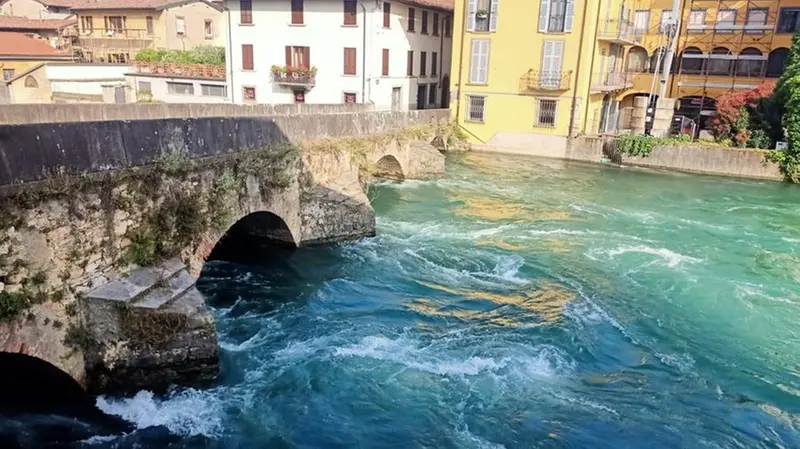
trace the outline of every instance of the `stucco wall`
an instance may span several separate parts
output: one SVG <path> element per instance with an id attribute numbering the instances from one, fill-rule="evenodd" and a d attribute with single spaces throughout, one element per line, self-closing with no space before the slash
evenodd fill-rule
<path id="1" fill-rule="evenodd" d="M 131 75 L 127 75 L 127 83 L 134 93 L 132 101 L 136 101 L 143 94 L 140 88 L 142 82 L 150 84 L 151 95 L 154 100 L 167 103 L 225 103 L 229 101 L 227 95 L 217 96 L 203 95 L 203 85 L 227 87 L 226 81 L 206 80 L 153 76 Z M 193 87 L 193 94 L 180 94 L 170 93 L 168 83 L 176 83 L 191 84 Z"/>
<path id="2" fill-rule="evenodd" d="M 441 96 L 440 79 L 450 69 L 451 39 L 445 38 L 441 22 L 451 14 L 439 11 L 439 36 L 432 36 L 434 10 L 429 10 L 429 34 L 421 35 L 421 19 L 423 8 L 416 7 L 416 33 L 407 32 L 407 16 L 409 5 L 391 1 L 391 28 L 383 28 L 383 8 L 365 1 L 366 13 L 357 6 L 357 26 L 343 26 L 343 3 L 324 0 L 305 0 L 304 5 L 304 25 L 292 25 L 290 3 L 276 0 L 253 2 L 253 25 L 241 25 L 239 3 L 231 0 L 225 5 L 230 9 L 232 42 L 227 59 L 231 75 L 233 102 L 243 103 L 242 90 L 245 86 L 256 88 L 256 102 L 261 103 L 290 103 L 294 101 L 291 88 L 273 84 L 270 66 L 285 64 L 285 45 L 310 47 L 310 63 L 318 69 L 315 86 L 305 94 L 306 103 L 342 103 L 345 92 L 356 94 L 356 101 L 372 102 L 380 109 L 390 109 L 392 102 L 392 88 L 401 88 L 401 109 L 416 109 L 417 84 L 437 84 L 436 104 L 440 104 Z M 407 77 L 407 50 L 414 50 L 414 73 L 419 75 L 420 51 L 427 51 L 427 77 Z M 356 75 L 344 75 L 344 47 L 356 48 Z M 253 44 L 254 70 L 246 71 L 242 69 L 242 44 Z M 389 77 L 382 76 L 382 49 L 390 49 Z M 431 52 L 438 53 L 437 76 L 431 76 Z M 363 44 L 366 30 L 366 46 Z"/>
<path id="3" fill-rule="evenodd" d="M 15 104 L 26 104 L 49 103 L 52 101 L 51 96 L 51 87 L 46 75 L 46 66 L 42 66 L 26 75 L 15 80 L 9 86 L 11 102 Z M 36 81 L 37 87 L 27 87 L 25 84 L 27 77 L 31 77 Z"/>
<path id="4" fill-rule="evenodd" d="M 26 17 L 32 19 L 63 19 L 68 17 L 73 14 L 66 8 L 48 8 L 42 4 L 34 0 L 9 0 L 0 5 L 0 12 L 3 15 Z"/>
<path id="5" fill-rule="evenodd" d="M 188 50 L 200 45 L 213 45 L 224 46 L 225 36 L 223 13 L 203 2 L 197 2 L 170 8 L 164 11 L 160 19 L 160 25 L 163 29 L 164 34 L 162 44 L 165 48 L 184 50 Z M 183 17 L 185 25 L 185 34 L 181 35 L 177 34 L 176 23 L 178 17 Z M 205 20 L 212 20 L 212 34 L 210 38 L 205 37 Z"/>

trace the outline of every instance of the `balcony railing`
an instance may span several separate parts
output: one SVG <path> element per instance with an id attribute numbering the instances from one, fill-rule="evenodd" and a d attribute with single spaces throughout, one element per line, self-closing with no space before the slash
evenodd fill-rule
<path id="1" fill-rule="evenodd" d="M 134 29 L 92 29 L 79 31 L 77 46 L 89 49 L 95 49 L 102 48 L 106 50 L 113 50 L 117 49 L 126 51 L 152 48 L 155 36 L 146 30 Z"/>
<path id="2" fill-rule="evenodd" d="M 601 23 L 598 32 L 598 39 L 621 44 L 633 44 L 636 42 L 633 23 L 626 20 L 620 20 L 612 19 L 610 20 L 606 20 Z"/>
<path id="3" fill-rule="evenodd" d="M 155 34 L 144 29 L 109 28 L 104 29 L 96 29 L 80 30 L 78 34 L 80 38 L 92 38 L 115 39 L 153 39 Z"/>
<path id="4" fill-rule="evenodd" d="M 309 69 L 301 67 L 294 67 L 278 66 L 276 65 L 271 67 L 271 71 L 274 83 L 287 86 L 312 87 L 315 85 L 315 78 L 317 71 L 316 66 Z"/>
<path id="5" fill-rule="evenodd" d="M 572 71 L 565 72 L 559 71 L 540 71 L 530 70 L 521 78 L 523 90 L 554 91 L 569 90 L 571 85 L 571 77 Z"/>
<path id="6" fill-rule="evenodd" d="M 596 92 L 610 92 L 628 89 L 633 86 L 634 72 L 604 72 L 602 73 L 594 73 L 592 79 L 592 90 Z"/>

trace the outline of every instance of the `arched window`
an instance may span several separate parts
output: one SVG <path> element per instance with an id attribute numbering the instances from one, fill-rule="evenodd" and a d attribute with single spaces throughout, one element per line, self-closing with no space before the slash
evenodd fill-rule
<path id="1" fill-rule="evenodd" d="M 736 66 L 736 72 L 737 76 L 746 77 L 761 77 L 762 75 L 764 60 L 763 52 L 755 48 L 749 47 L 741 51 L 737 59 Z"/>
<path id="2" fill-rule="evenodd" d="M 631 49 L 628 55 L 628 70 L 632 72 L 641 73 L 647 71 L 648 60 L 649 58 L 647 54 L 646 50 L 640 47 L 636 47 Z"/>
<path id="3" fill-rule="evenodd" d="M 724 47 L 716 47 L 711 52 L 709 56 L 708 67 L 708 73 L 711 75 L 718 75 L 727 76 L 731 74 L 733 57 L 731 51 Z"/>
<path id="4" fill-rule="evenodd" d="M 653 53 L 650 59 L 649 69 L 650 73 L 661 72 L 663 71 L 664 61 L 667 52 L 667 48 L 663 47 L 658 47 Z"/>
<path id="5" fill-rule="evenodd" d="M 705 58 L 701 50 L 695 47 L 689 47 L 684 50 L 681 57 L 681 73 L 686 74 L 701 74 L 703 73 Z"/>
<path id="6" fill-rule="evenodd" d="M 789 51 L 787 48 L 776 48 L 769 55 L 767 63 L 766 75 L 767 77 L 776 78 L 780 77 L 784 70 L 788 59 Z"/>
<path id="7" fill-rule="evenodd" d="M 24 82 L 24 86 L 28 88 L 39 88 L 38 83 L 34 77 L 30 75 L 26 77 Z"/>

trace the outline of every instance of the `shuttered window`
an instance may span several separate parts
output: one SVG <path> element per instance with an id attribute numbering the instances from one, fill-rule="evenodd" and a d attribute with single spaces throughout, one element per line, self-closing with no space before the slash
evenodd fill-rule
<path id="1" fill-rule="evenodd" d="M 564 41 L 543 41 L 543 52 L 541 68 L 541 85 L 545 88 L 558 88 L 560 83 Z"/>
<path id="2" fill-rule="evenodd" d="M 450 17 L 446 17 L 445 19 L 444 26 L 444 33 L 445 37 L 451 37 L 452 35 L 452 22 Z"/>
<path id="3" fill-rule="evenodd" d="M 242 44 L 242 70 L 254 70 L 253 45 L 252 44 Z"/>
<path id="4" fill-rule="evenodd" d="M 253 24 L 252 17 L 252 4 L 251 0 L 240 0 L 240 24 Z"/>
<path id="5" fill-rule="evenodd" d="M 432 52 L 431 61 L 431 74 L 432 76 L 436 76 L 437 74 L 438 54 L 437 52 Z"/>
<path id="6" fill-rule="evenodd" d="M 412 32 L 416 31 L 415 30 L 415 9 L 413 8 L 409 8 L 408 13 L 408 26 L 407 31 Z"/>
<path id="7" fill-rule="evenodd" d="M 499 0 L 490 0 L 489 23 L 489 31 L 496 31 L 497 27 L 498 13 L 498 4 Z"/>
<path id="8" fill-rule="evenodd" d="M 356 75 L 356 48 L 344 48 L 344 75 Z"/>
<path id="9" fill-rule="evenodd" d="M 285 46 L 285 64 L 287 67 L 311 69 L 310 58 L 310 47 L 292 46 Z"/>
<path id="10" fill-rule="evenodd" d="M 391 22 L 390 20 L 391 16 L 391 4 L 388 2 L 384 2 L 383 5 L 383 27 L 386 28 L 390 28 Z"/>
<path id="11" fill-rule="evenodd" d="M 357 25 L 357 7 L 356 0 L 344 0 L 344 25 Z"/>
<path id="12" fill-rule="evenodd" d="M 383 49 L 382 54 L 382 76 L 389 76 L 389 49 Z"/>
<path id="13" fill-rule="evenodd" d="M 428 11 L 423 11 L 422 14 L 421 18 L 422 22 L 421 27 L 421 33 L 424 34 L 428 34 L 428 19 L 429 15 Z"/>
<path id="14" fill-rule="evenodd" d="M 433 17 L 433 30 L 432 32 L 433 36 L 439 36 L 439 14 L 434 12 Z"/>
<path id="15" fill-rule="evenodd" d="M 303 9 L 303 0 L 291 0 L 291 24 L 304 24 Z"/>
<path id="16" fill-rule="evenodd" d="M 488 66 L 489 50 L 490 40 L 474 39 L 472 42 L 472 47 L 469 82 L 475 84 L 486 84 L 488 81 Z"/>
<path id="17" fill-rule="evenodd" d="M 414 52 L 412 51 L 408 51 L 407 56 L 407 76 L 413 76 L 413 68 Z"/>
<path id="18" fill-rule="evenodd" d="M 420 76 L 426 76 L 427 66 L 427 52 L 423 51 L 421 52 L 420 53 Z"/>
<path id="19" fill-rule="evenodd" d="M 539 0 L 540 4 L 539 17 L 539 31 L 544 33 L 551 32 L 572 32 L 574 16 L 574 0 Z"/>

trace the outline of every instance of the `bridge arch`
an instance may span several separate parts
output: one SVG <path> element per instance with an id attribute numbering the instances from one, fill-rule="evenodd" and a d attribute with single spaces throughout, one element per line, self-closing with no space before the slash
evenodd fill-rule
<path id="1" fill-rule="evenodd" d="M 405 179 L 405 172 L 399 160 L 393 155 L 389 154 L 380 157 L 375 163 L 375 167 L 373 173 L 376 177 L 401 180 Z"/>

